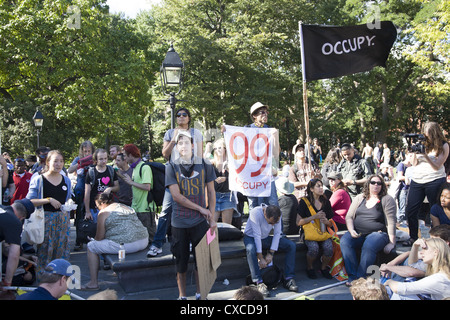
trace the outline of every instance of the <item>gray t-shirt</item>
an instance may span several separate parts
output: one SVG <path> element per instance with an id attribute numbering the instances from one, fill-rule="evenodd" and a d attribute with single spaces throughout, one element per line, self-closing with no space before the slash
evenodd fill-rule
<path id="1" fill-rule="evenodd" d="M 207 183 L 215 180 L 216 176 L 212 165 L 209 161 L 196 158 L 194 162 L 191 177 L 186 177 L 183 173 L 181 166 L 184 166 L 187 170 L 189 166 L 180 164 L 178 160 L 166 166 L 165 183 L 166 187 L 176 184 L 179 186 L 181 194 L 191 201 L 205 208 L 206 208 L 205 189 Z M 172 216 L 171 225 L 177 228 L 190 228 L 204 221 L 204 216 L 198 211 L 187 208 L 180 205 L 174 201 L 172 209 Z"/>

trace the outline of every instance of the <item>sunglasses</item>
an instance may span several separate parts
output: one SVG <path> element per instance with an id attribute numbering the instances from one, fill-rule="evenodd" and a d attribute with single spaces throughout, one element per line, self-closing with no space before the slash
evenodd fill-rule
<path id="1" fill-rule="evenodd" d="M 372 185 L 375 185 L 382 186 L 382 182 L 376 181 L 370 181 L 371 186 Z"/>
<path id="2" fill-rule="evenodd" d="M 182 117 L 188 117 L 188 114 L 186 113 L 179 113 L 175 116 L 177 116 L 177 118 Z"/>

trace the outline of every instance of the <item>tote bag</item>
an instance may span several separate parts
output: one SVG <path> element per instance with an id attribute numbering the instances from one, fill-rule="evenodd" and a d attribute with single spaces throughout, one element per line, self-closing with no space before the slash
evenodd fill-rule
<path id="1" fill-rule="evenodd" d="M 44 239 L 45 227 L 45 215 L 44 211 L 43 206 L 38 207 L 40 208 L 36 207 L 34 212 L 30 216 L 30 218 L 25 220 L 23 228 L 22 237 L 23 241 L 32 244 L 39 244 L 43 243 Z M 41 198 L 43 195 L 43 182 L 41 178 L 41 187 L 40 185 L 41 193 Z"/>
<path id="2" fill-rule="evenodd" d="M 331 235 L 326 231 L 321 231 L 320 227 L 320 223 L 319 220 L 315 219 L 308 223 L 303 225 L 302 226 L 304 233 L 305 240 L 312 241 L 318 241 L 318 242 L 327 240 L 327 239 L 331 238 Z M 307 205 L 311 214 L 313 217 L 316 213 L 312 206 L 311 205 L 308 199 L 304 197 L 303 199 Z"/>
<path id="3" fill-rule="evenodd" d="M 333 246 L 333 255 L 329 261 L 328 266 L 330 269 L 330 275 L 337 279 L 339 281 L 348 281 L 348 276 L 345 269 L 345 266 L 340 246 L 340 240 L 336 233 L 338 229 L 334 220 L 330 219 L 330 221 L 334 228 L 327 227 L 328 231 L 331 235 L 332 242 Z"/>

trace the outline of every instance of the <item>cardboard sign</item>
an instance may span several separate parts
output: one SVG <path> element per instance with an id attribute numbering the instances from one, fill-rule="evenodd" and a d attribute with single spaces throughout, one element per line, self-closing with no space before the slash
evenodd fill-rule
<path id="1" fill-rule="evenodd" d="M 198 272 L 201 299 L 205 300 L 211 289 L 216 279 L 217 275 L 216 269 L 220 266 L 221 262 L 220 252 L 218 238 L 218 234 L 217 230 L 211 235 L 211 229 L 209 229 L 205 235 L 195 248 L 195 252 Z"/>

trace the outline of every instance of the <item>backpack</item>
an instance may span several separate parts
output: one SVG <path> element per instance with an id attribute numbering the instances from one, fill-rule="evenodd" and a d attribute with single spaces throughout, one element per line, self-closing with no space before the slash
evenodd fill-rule
<path id="1" fill-rule="evenodd" d="M 143 164 L 140 168 L 139 176 L 142 177 L 142 169 L 144 165 L 149 165 L 152 171 L 153 181 L 153 186 L 148 194 L 147 199 L 149 205 L 153 200 L 157 206 L 162 206 L 165 190 L 165 165 L 161 163 L 157 162 L 152 162 L 148 161 Z"/>
<path id="2" fill-rule="evenodd" d="M 88 170 L 88 175 L 90 176 L 91 180 L 90 184 L 92 189 L 94 185 L 96 178 L 95 174 L 96 170 L 95 171 L 95 166 L 90 166 Z M 110 184 L 113 183 L 114 173 L 114 169 L 112 166 L 108 165 L 107 164 L 107 168 L 110 178 L 111 176 Z"/>

